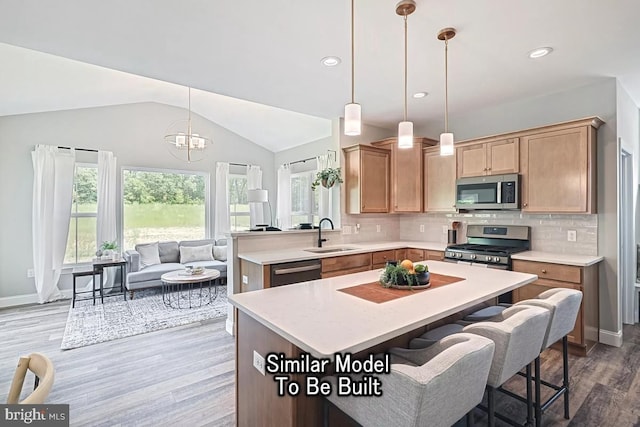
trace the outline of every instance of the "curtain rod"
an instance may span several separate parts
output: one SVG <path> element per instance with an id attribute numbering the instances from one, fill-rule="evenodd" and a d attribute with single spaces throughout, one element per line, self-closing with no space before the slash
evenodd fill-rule
<path id="1" fill-rule="evenodd" d="M 300 163 L 304 163 L 304 162 L 317 159 L 318 156 L 313 156 L 315 157 L 310 157 L 308 158 L 295 161 L 291 162 L 287 162 L 284 164 L 288 164 L 290 165 Z M 336 161 L 337 159 L 337 155 L 335 150 L 327 150 L 327 153 L 333 155 L 333 160 Z"/>
<path id="2" fill-rule="evenodd" d="M 99 151 L 94 149 L 80 148 L 74 148 L 76 151 L 93 152 L 97 153 Z M 72 147 L 63 146 L 59 146 L 56 148 L 62 149 L 66 149 L 71 150 L 72 148 Z"/>

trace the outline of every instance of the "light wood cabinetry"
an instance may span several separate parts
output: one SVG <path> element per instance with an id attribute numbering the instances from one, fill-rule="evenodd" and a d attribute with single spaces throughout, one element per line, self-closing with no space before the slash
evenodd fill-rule
<path id="1" fill-rule="evenodd" d="M 360 254 L 348 255 L 326 258 L 321 259 L 322 267 L 322 278 L 327 278 L 364 271 L 371 270 L 372 261 L 372 257 L 371 253 L 364 253 Z"/>
<path id="2" fill-rule="evenodd" d="M 513 302 L 535 298 L 544 291 L 555 288 L 577 289 L 583 293 L 583 298 L 573 331 L 568 335 L 568 339 L 574 352 L 585 356 L 598 340 L 599 321 L 598 268 L 597 264 L 585 267 L 519 260 L 513 260 L 513 271 L 528 273 L 538 275 L 539 279 L 532 283 L 513 291 Z"/>
<path id="3" fill-rule="evenodd" d="M 391 154 L 391 187 L 390 212 L 397 213 L 402 213 L 421 212 L 423 209 L 423 155 L 422 150 L 424 146 L 433 145 L 437 142 L 424 138 L 415 138 L 413 147 L 408 149 L 398 149 L 396 138 L 390 138 L 381 141 L 373 142 L 372 145 L 390 150 Z"/>
<path id="4" fill-rule="evenodd" d="M 456 156 L 441 156 L 438 148 L 429 148 L 424 150 L 424 156 L 423 160 L 424 170 L 424 212 L 456 212 L 455 206 Z"/>
<path id="5" fill-rule="evenodd" d="M 393 261 L 398 259 L 395 256 L 396 250 L 386 250 L 384 251 L 373 252 L 371 255 L 372 257 L 372 269 L 382 268 L 385 267 L 387 261 Z"/>
<path id="6" fill-rule="evenodd" d="M 528 212 L 559 213 L 596 213 L 596 129 L 602 122 L 598 119 L 590 119 L 576 123 L 554 126 L 521 137 L 522 200 L 521 200 L 522 210 Z"/>
<path id="7" fill-rule="evenodd" d="M 370 213 L 384 213 L 389 212 L 390 194 L 390 162 L 391 154 L 390 150 L 372 147 L 367 145 L 358 145 L 344 148 L 345 162 L 345 182 L 343 186 L 345 190 L 346 212 L 351 214 Z"/>
<path id="8" fill-rule="evenodd" d="M 395 252 L 395 259 L 400 261 L 406 259 L 407 259 L 407 249 L 405 248 L 401 249 L 396 249 Z"/>
<path id="9" fill-rule="evenodd" d="M 253 263 L 243 259 L 240 259 L 240 269 L 241 273 L 240 276 L 242 281 L 241 288 L 241 292 L 246 292 L 268 288 L 270 287 L 270 266 Z"/>
<path id="10" fill-rule="evenodd" d="M 446 253 L 442 251 L 430 250 L 424 250 L 425 254 L 424 259 L 428 261 L 429 260 L 444 261 L 445 254 Z"/>
<path id="11" fill-rule="evenodd" d="M 457 173 L 458 177 L 471 177 L 512 173 L 518 173 L 520 165 L 519 158 L 519 138 L 515 138 L 498 139 L 493 141 L 480 143 L 471 143 L 461 146 L 456 149 L 457 163 Z"/>

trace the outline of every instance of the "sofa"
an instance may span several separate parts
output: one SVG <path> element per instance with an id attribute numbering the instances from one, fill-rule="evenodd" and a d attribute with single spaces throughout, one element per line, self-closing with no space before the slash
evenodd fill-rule
<path id="1" fill-rule="evenodd" d="M 161 286 L 161 276 L 167 272 L 184 269 L 188 266 L 216 269 L 220 272 L 220 280 L 226 281 L 227 273 L 227 251 L 226 240 L 203 239 L 203 240 L 172 241 L 137 244 L 134 250 L 127 250 L 124 255 L 127 265 L 126 289 L 130 291 L 132 299 L 135 290 Z"/>

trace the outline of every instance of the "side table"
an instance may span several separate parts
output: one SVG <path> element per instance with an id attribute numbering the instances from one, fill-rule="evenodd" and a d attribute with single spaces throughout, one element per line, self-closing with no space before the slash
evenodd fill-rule
<path id="1" fill-rule="evenodd" d="M 77 299 L 77 295 L 88 293 L 92 294 L 93 303 L 95 306 L 96 295 L 96 291 L 100 291 L 100 297 L 101 303 L 104 303 L 104 290 L 118 289 L 119 291 L 108 295 L 106 297 L 123 295 L 126 302 L 125 279 L 126 281 L 126 261 L 121 258 L 115 260 L 111 259 L 107 260 L 94 259 L 91 266 L 84 268 L 80 267 L 72 271 L 73 281 L 73 288 L 72 307 L 75 307 L 75 303 Z M 104 267 L 120 267 L 121 278 L 119 286 L 113 286 L 105 288 L 103 284 Z M 92 276 L 92 290 L 77 292 L 77 277 Z M 99 290 L 96 286 L 96 276 L 99 276 Z"/>

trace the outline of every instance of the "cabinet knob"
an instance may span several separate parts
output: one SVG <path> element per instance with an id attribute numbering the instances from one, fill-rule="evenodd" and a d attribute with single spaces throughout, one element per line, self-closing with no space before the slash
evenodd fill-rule
<path id="1" fill-rule="evenodd" d="M 527 207 L 528 205 L 529 204 L 525 203 L 524 202 L 523 207 Z"/>
<path id="2" fill-rule="evenodd" d="M 543 269 L 540 271 L 544 274 L 546 274 L 546 270 L 544 269 Z"/>
<path id="3" fill-rule="evenodd" d="M 483 171 L 487 171 L 487 168 L 484 168 Z"/>
<path id="4" fill-rule="evenodd" d="M 492 168 L 488 168 L 489 172 L 491 169 Z"/>

